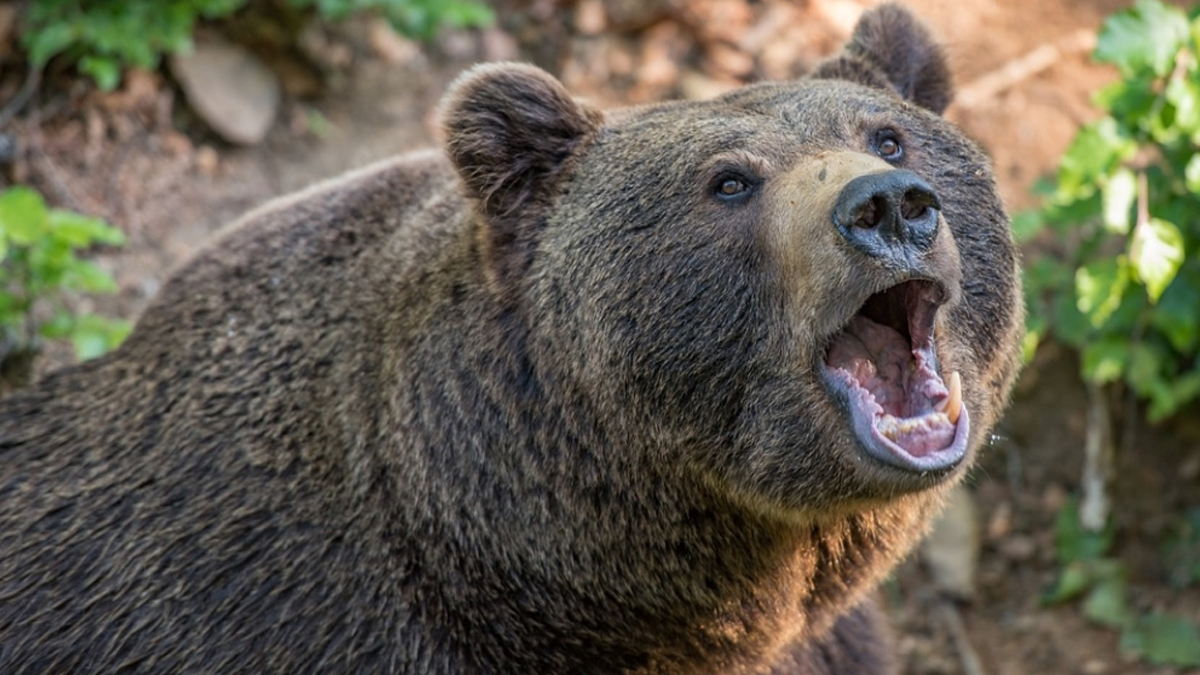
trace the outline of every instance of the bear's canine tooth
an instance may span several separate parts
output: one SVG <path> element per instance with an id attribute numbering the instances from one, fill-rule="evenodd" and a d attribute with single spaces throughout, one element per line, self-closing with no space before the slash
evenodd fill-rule
<path id="1" fill-rule="evenodd" d="M 945 413 L 950 423 L 956 424 L 960 416 L 962 403 L 962 386 L 960 373 L 955 371 L 950 373 L 946 381 L 949 391 L 949 396 L 944 402 L 941 412 Z"/>
<path id="2" fill-rule="evenodd" d="M 933 410 L 938 413 L 942 413 L 949 418 L 952 408 L 954 413 L 950 422 L 956 422 L 961 406 L 961 375 L 956 371 L 950 373 L 944 381 L 948 391 L 948 395 L 933 405 Z"/>

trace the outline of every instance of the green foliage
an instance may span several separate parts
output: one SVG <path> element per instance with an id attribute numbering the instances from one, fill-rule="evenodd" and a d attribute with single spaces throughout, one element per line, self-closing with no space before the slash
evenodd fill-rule
<path id="1" fill-rule="evenodd" d="M 1061 569 L 1055 585 L 1042 598 L 1046 604 L 1055 604 L 1082 598 L 1083 614 L 1094 623 L 1121 631 L 1120 648 L 1123 653 L 1141 658 L 1151 663 L 1185 666 L 1200 666 L 1200 626 L 1184 618 L 1165 613 L 1137 614 L 1128 602 L 1129 592 L 1127 583 L 1128 567 L 1122 561 L 1108 556 L 1113 540 L 1112 528 L 1096 533 L 1089 532 L 1081 524 L 1078 514 L 1079 503 L 1073 498 L 1058 512 L 1056 520 L 1056 549 Z M 1181 528 L 1181 537 L 1170 545 L 1174 551 L 1181 541 L 1186 545 L 1190 535 L 1200 542 L 1200 510 L 1189 514 Z M 1196 561 L 1186 557 L 1187 553 L 1180 553 L 1184 564 Z"/>
<path id="2" fill-rule="evenodd" d="M 1200 584 L 1200 508 L 1192 508 L 1187 510 L 1182 521 L 1165 548 L 1164 559 L 1168 567 L 1171 586 L 1181 589 L 1193 584 Z"/>
<path id="3" fill-rule="evenodd" d="M 421 40 L 433 39 L 443 29 L 481 27 L 493 24 L 494 14 L 490 8 L 478 0 L 288 0 L 292 6 L 303 9 L 315 8 L 322 17 L 334 20 L 341 20 L 353 13 L 361 11 L 380 11 L 401 34 Z"/>
<path id="4" fill-rule="evenodd" d="M 35 350 L 41 338 L 71 340 L 79 359 L 88 359 L 99 355 L 118 345 L 130 331 L 129 322 L 109 320 L 98 316 L 73 314 L 65 305 L 66 293 L 112 293 L 117 289 L 114 279 L 94 264 L 76 257 L 76 251 L 97 244 L 121 245 L 124 241 L 122 233 L 99 219 L 87 217 L 70 211 L 48 208 L 40 194 L 29 188 L 13 187 L 0 193 L 0 347 L 0 362 L 6 353 Z"/>
<path id="5" fill-rule="evenodd" d="M 1141 617 L 1122 633 L 1120 641 L 1121 652 L 1137 655 L 1152 663 L 1191 667 L 1200 665 L 1200 631 L 1195 624 L 1183 618 L 1168 614 L 1156 613 Z"/>
<path id="6" fill-rule="evenodd" d="M 21 41 L 35 67 L 44 66 L 50 59 L 60 56 L 94 79 L 103 90 L 111 90 L 119 84 L 122 71 L 127 67 L 157 68 L 163 55 L 191 50 L 193 31 L 198 20 L 214 20 L 231 17 L 253 0 L 40 0 L 28 4 L 21 26 Z M 479 0 L 285 0 L 293 10 L 313 12 L 324 19 L 339 20 L 360 11 L 379 11 L 402 33 L 414 38 L 431 39 L 442 29 L 486 26 L 494 20 L 493 12 Z"/>
<path id="7" fill-rule="evenodd" d="M 1018 239 L 1028 240 L 1047 230 L 1071 249 L 1065 260 L 1037 259 L 1025 273 L 1030 336 L 1026 354 L 1048 333 L 1081 351 L 1084 377 L 1097 383 L 1122 382 L 1148 402 L 1151 421 L 1163 420 L 1200 395 L 1200 218 L 1200 98 L 1200 19 L 1156 0 L 1140 0 L 1135 6 L 1109 17 L 1101 31 L 1094 58 L 1116 66 L 1122 79 L 1098 92 L 1095 102 L 1107 115 L 1081 129 L 1063 157 L 1053 185 L 1044 187 L 1045 205 L 1039 210 L 1016 218 Z"/>
<path id="8" fill-rule="evenodd" d="M 132 3 L 121 0 L 39 0 L 28 4 L 22 26 L 22 42 L 33 65 L 40 67 L 56 56 L 63 55 L 76 64 L 81 71 L 91 76 L 103 90 L 111 90 L 119 83 L 122 70 L 127 67 L 157 68 L 163 55 L 191 49 L 194 25 L 199 18 L 213 19 L 230 15 L 242 7 L 247 0 L 136 0 Z"/>

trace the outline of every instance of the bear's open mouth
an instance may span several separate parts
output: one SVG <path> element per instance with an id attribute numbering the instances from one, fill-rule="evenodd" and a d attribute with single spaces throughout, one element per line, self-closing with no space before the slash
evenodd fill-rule
<path id="1" fill-rule="evenodd" d="M 906 470 L 927 471 L 950 469 L 965 456 L 969 424 L 967 410 L 962 403 L 960 375 L 951 372 L 945 380 L 939 375 L 934 343 L 934 318 L 947 293 L 939 282 L 911 279 L 871 296 L 841 331 L 834 335 L 825 356 L 825 380 L 836 395 L 846 401 L 855 435 L 868 454 L 881 461 Z"/>

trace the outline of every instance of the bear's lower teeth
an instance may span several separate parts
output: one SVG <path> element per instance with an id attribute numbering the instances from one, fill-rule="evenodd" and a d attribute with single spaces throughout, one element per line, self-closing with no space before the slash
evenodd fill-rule
<path id="1" fill-rule="evenodd" d="M 885 414 L 877 418 L 876 427 L 880 434 L 892 441 L 896 441 L 902 435 L 906 435 L 921 431 L 927 431 L 939 426 L 953 424 L 946 413 L 935 411 L 919 417 L 901 419 L 889 414 Z"/>

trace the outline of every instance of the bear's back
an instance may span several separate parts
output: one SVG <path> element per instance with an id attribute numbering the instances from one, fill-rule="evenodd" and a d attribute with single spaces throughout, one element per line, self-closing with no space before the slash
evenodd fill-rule
<path id="1" fill-rule="evenodd" d="M 427 645 L 408 612 L 423 562 L 405 554 L 421 547 L 394 537 L 385 552 L 375 529 L 387 516 L 386 496 L 372 491 L 349 494 L 347 475 L 370 459 L 326 450 L 363 447 L 379 430 L 381 362 L 389 357 L 383 341 L 403 339 L 394 328 L 422 312 L 422 268 L 454 246 L 462 206 L 451 171 L 437 153 L 386 162 L 267 205 L 234 225 L 173 275 L 123 346 L 105 357 L 54 373 L 0 406 L 0 597 L 24 599 L 0 602 L 0 672 L 29 672 L 115 669 L 216 672 L 407 671 L 418 664 L 397 662 L 396 639 Z M 433 671 L 434 649 L 401 650 Z M 315 606 L 344 608 L 336 616 L 312 611 Z"/>

